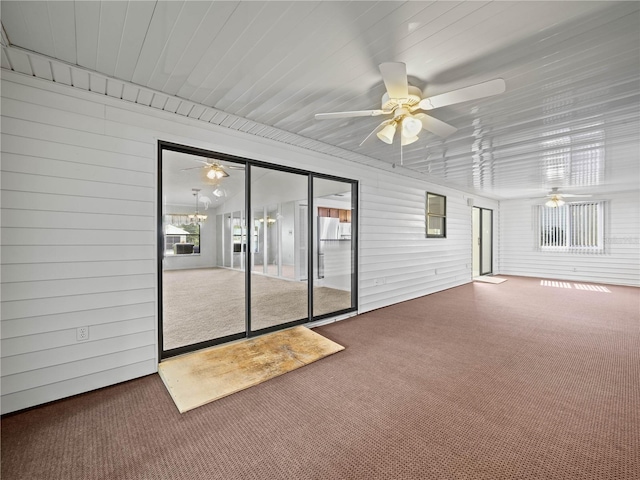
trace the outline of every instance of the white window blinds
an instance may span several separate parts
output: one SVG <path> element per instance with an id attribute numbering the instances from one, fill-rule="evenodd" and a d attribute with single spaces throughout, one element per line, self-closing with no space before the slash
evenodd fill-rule
<path id="1" fill-rule="evenodd" d="M 538 238 L 537 245 L 541 250 L 578 252 L 579 253 L 597 253 L 603 251 L 604 235 L 603 229 L 604 201 L 590 202 L 571 203 L 553 208 L 542 205 L 536 206 L 538 224 L 535 230 Z"/>

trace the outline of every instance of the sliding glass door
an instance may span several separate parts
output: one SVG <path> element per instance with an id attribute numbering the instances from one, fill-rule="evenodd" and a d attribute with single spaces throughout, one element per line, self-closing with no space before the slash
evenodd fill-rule
<path id="1" fill-rule="evenodd" d="M 246 297 L 244 272 L 246 244 L 245 165 L 184 152 L 164 150 L 162 156 L 162 190 L 160 220 L 161 267 L 162 327 L 161 331 L 162 351 L 178 353 L 196 346 L 243 337 L 246 329 Z"/>
<path id="2" fill-rule="evenodd" d="M 352 295 L 355 272 L 353 233 L 355 233 L 354 203 L 353 187 L 351 183 L 314 177 L 313 186 L 313 222 L 316 227 L 313 239 L 314 265 L 313 288 L 313 317 L 321 316 L 326 314 L 351 308 L 355 304 Z"/>
<path id="3" fill-rule="evenodd" d="M 307 257 L 295 253 L 299 251 L 307 252 L 307 222 L 305 216 L 300 214 L 303 206 L 305 213 L 308 194 L 308 175 L 252 166 L 250 173 L 251 185 L 250 192 L 252 216 L 249 223 L 252 227 L 251 234 L 251 307 L 250 324 L 252 332 L 262 331 L 293 322 L 308 321 L 308 284 L 306 276 Z"/>
<path id="4" fill-rule="evenodd" d="M 488 209 L 473 207 L 472 215 L 473 237 L 473 277 L 491 274 L 493 271 L 492 267 L 493 253 L 493 211 Z"/>
<path id="5" fill-rule="evenodd" d="M 356 238 L 357 212 L 357 182 L 168 143 L 159 142 L 158 227 L 158 270 L 160 359 L 200 348 L 255 335 L 356 310 L 357 288 Z"/>

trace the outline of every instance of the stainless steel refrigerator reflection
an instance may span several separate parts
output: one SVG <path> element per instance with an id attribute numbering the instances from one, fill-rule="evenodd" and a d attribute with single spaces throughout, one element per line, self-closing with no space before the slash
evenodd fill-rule
<path id="1" fill-rule="evenodd" d="M 339 227 L 340 223 L 338 218 L 322 217 L 318 217 L 318 226 L 317 233 L 318 243 L 317 241 L 318 249 L 317 253 L 318 257 L 318 278 L 320 279 L 324 278 L 324 254 L 325 246 L 328 241 L 334 241 L 339 239 Z"/>

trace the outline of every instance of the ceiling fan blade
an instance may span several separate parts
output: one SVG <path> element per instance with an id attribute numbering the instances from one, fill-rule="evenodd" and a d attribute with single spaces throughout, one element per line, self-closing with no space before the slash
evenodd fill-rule
<path id="1" fill-rule="evenodd" d="M 371 139 L 376 138 L 375 135 L 387 125 L 393 121 L 391 120 L 386 120 L 388 121 L 384 121 L 377 126 L 375 128 L 360 144 L 359 146 L 362 146 Z"/>
<path id="2" fill-rule="evenodd" d="M 342 118 L 361 117 L 376 116 L 384 114 L 389 114 L 393 112 L 381 110 L 365 110 L 363 111 L 345 111 L 341 112 L 321 113 L 315 114 L 315 118 L 318 120 L 329 119 Z"/>
<path id="3" fill-rule="evenodd" d="M 413 115 L 420 120 L 424 129 L 433 133 L 441 137 L 445 138 L 456 132 L 457 128 L 435 118 L 423 113 Z"/>
<path id="4" fill-rule="evenodd" d="M 396 62 L 380 63 L 379 68 L 388 94 L 391 99 L 404 99 L 408 98 L 408 83 L 406 70 L 406 66 L 404 63 Z"/>
<path id="5" fill-rule="evenodd" d="M 244 166 L 230 165 L 225 165 L 224 167 L 231 169 L 238 170 L 245 170 L 245 168 Z"/>
<path id="6" fill-rule="evenodd" d="M 196 167 L 191 167 L 178 170 L 181 171 L 186 171 L 194 169 L 198 169 L 207 168 L 202 166 L 198 166 Z"/>
<path id="7" fill-rule="evenodd" d="M 506 88 L 506 84 L 504 80 L 499 78 L 449 92 L 422 99 L 419 104 L 419 108 L 423 110 L 429 110 L 455 104 L 500 94 L 505 92 Z"/>
<path id="8" fill-rule="evenodd" d="M 591 197 L 593 196 L 589 194 L 569 194 L 561 193 L 556 195 L 566 198 L 575 198 L 582 197 L 586 198 Z"/>

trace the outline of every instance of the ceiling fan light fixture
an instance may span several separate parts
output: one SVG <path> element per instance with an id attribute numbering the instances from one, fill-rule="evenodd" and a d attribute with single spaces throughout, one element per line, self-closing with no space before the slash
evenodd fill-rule
<path id="1" fill-rule="evenodd" d="M 555 197 L 554 197 L 550 199 L 545 203 L 545 206 L 552 208 L 556 208 L 561 206 L 565 204 L 565 201 L 559 198 Z"/>
<path id="2" fill-rule="evenodd" d="M 418 136 L 412 136 L 408 137 L 403 134 L 401 137 L 401 145 L 404 146 L 409 145 L 415 142 L 419 139 Z"/>
<path id="3" fill-rule="evenodd" d="M 225 173 L 221 166 L 215 165 L 211 165 L 208 170 L 206 174 L 207 178 L 211 179 L 212 180 L 219 179 L 223 178 L 225 175 Z"/>
<path id="4" fill-rule="evenodd" d="M 422 122 L 418 119 L 408 115 L 402 119 L 402 133 L 403 137 L 416 137 L 419 132 L 421 131 L 422 127 Z"/>
<path id="5" fill-rule="evenodd" d="M 381 131 L 377 133 L 378 138 L 384 142 L 388 144 L 392 144 L 393 140 L 396 130 L 396 123 L 394 122 L 385 126 Z"/>

